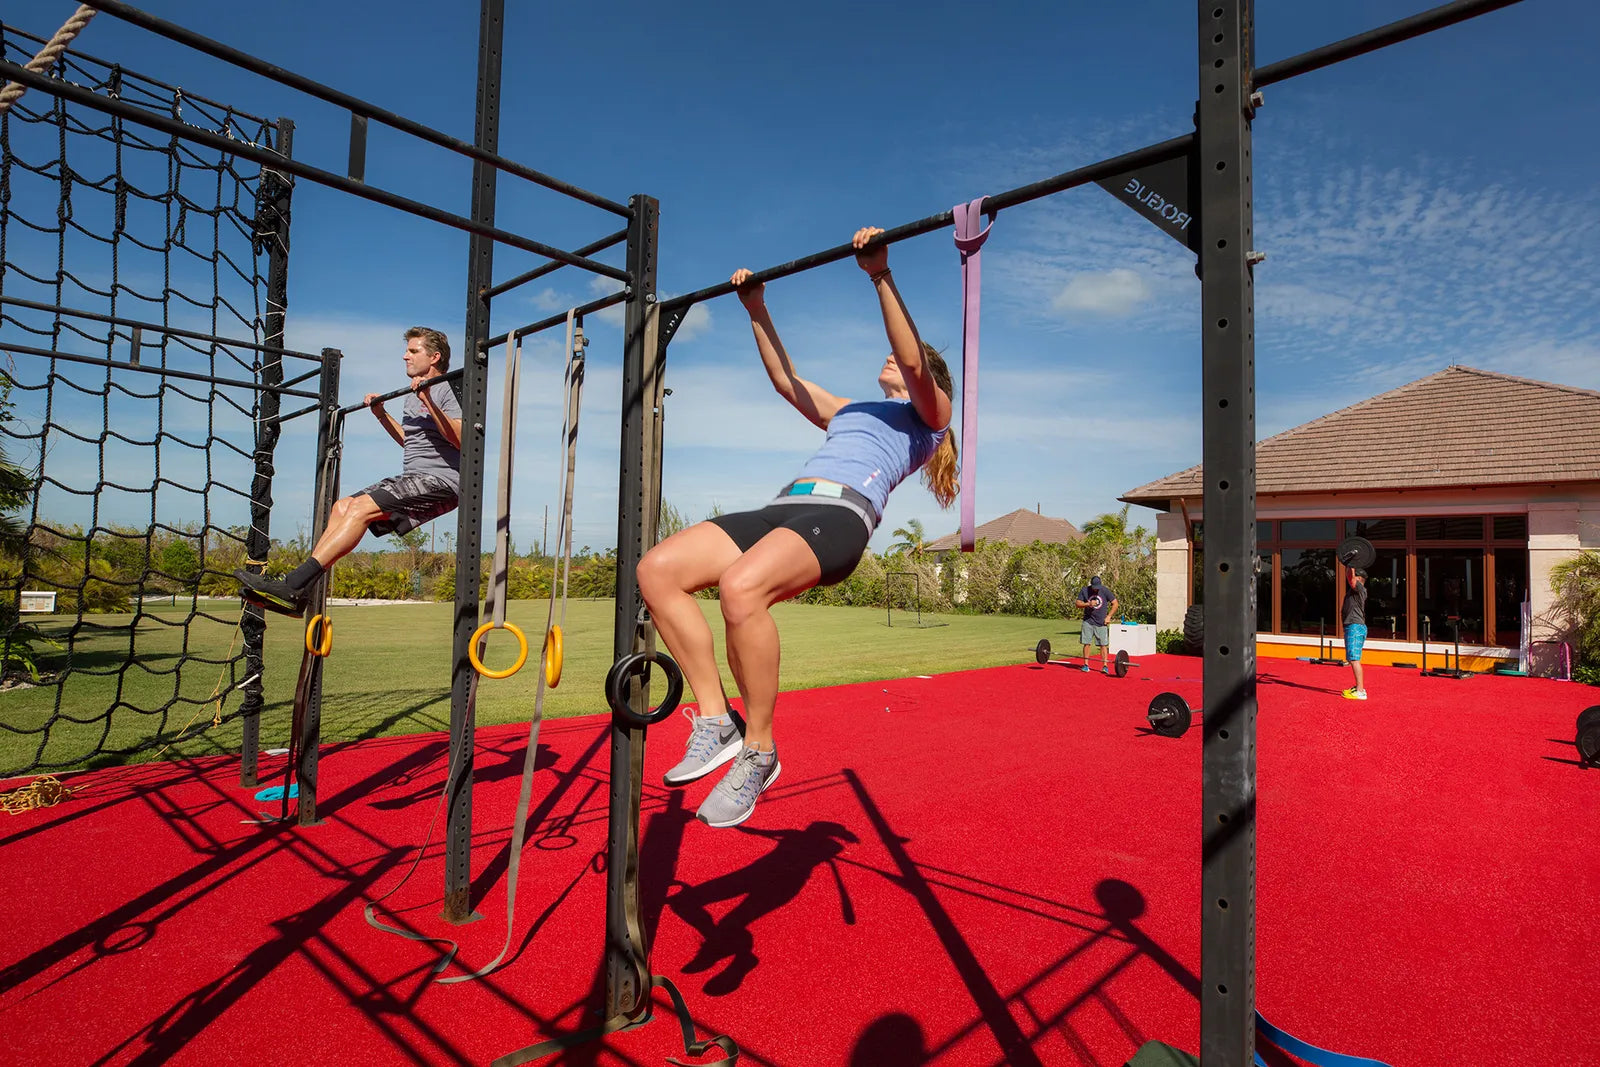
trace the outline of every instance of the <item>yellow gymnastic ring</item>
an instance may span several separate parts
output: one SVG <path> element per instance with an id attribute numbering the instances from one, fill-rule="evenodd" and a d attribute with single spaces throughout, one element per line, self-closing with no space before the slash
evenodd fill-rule
<path id="1" fill-rule="evenodd" d="M 509 622 L 498 624 L 491 621 L 483 624 L 474 632 L 470 640 L 468 651 L 470 661 L 475 670 L 483 677 L 494 679 L 503 679 L 513 675 L 522 668 L 528 658 L 528 643 L 522 630 L 514 624 Z M 485 667 L 478 655 L 477 648 L 479 642 L 489 631 L 498 628 L 503 628 L 512 634 L 517 639 L 519 651 L 516 660 L 509 668 L 502 670 L 493 670 Z"/>
<path id="2" fill-rule="evenodd" d="M 309 620 L 306 630 L 305 643 L 306 651 L 313 656 L 324 657 L 328 656 L 331 652 L 333 640 L 333 634 L 331 617 L 323 614 L 316 614 Z M 320 643 L 314 638 L 319 620 L 323 625 L 322 634 Z"/>
<path id="3" fill-rule="evenodd" d="M 547 635 L 545 649 L 546 653 L 545 664 L 545 673 L 547 685 L 552 689 L 558 686 L 561 678 L 563 662 L 563 634 L 559 625 L 552 625 Z"/>

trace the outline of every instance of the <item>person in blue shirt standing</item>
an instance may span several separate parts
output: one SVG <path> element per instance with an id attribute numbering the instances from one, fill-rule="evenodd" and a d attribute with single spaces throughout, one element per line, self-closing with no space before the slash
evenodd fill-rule
<path id="1" fill-rule="evenodd" d="M 1090 645 L 1099 646 L 1103 672 L 1109 675 L 1109 633 L 1108 620 L 1115 612 L 1118 603 L 1113 592 L 1102 584 L 1100 575 L 1091 576 L 1089 585 L 1080 590 L 1075 605 L 1083 611 L 1081 638 L 1083 649 L 1083 663 L 1080 670 L 1089 672 Z"/>
<path id="2" fill-rule="evenodd" d="M 865 227 L 852 237 L 858 264 L 871 278 L 891 350 L 876 376 L 884 399 L 855 401 L 836 395 L 798 375 L 766 309 L 762 284 L 749 284 L 750 271 L 740 269 L 731 279 L 750 318 L 758 353 L 775 390 L 827 436 L 796 478 L 761 510 L 716 516 L 673 535 L 651 549 L 637 566 L 639 588 L 659 632 L 700 702 L 683 760 L 664 775 L 666 785 L 684 785 L 731 761 L 732 766 L 697 811 L 697 818 L 713 827 L 734 826 L 749 817 L 759 795 L 781 771 L 772 729 L 779 679 L 780 641 L 769 607 L 818 585 L 839 583 L 852 573 L 882 517 L 891 490 L 919 469 L 942 507 L 948 507 L 957 494 L 956 446 L 949 430 L 954 390 L 948 369 L 937 351 L 921 340 L 890 275 L 886 245 L 870 243 L 884 231 Z M 693 592 L 718 586 L 729 662 L 745 704 L 744 730 L 730 712 L 715 658 L 712 634 Z"/>

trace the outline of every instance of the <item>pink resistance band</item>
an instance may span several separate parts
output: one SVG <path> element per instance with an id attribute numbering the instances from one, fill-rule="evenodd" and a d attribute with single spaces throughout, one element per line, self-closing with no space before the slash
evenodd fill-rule
<path id="1" fill-rule="evenodd" d="M 975 546 L 975 504 L 980 306 L 981 283 L 980 250 L 989 233 L 992 223 L 979 229 L 984 198 L 980 197 L 966 204 L 954 206 L 955 244 L 961 255 L 963 299 L 963 360 L 961 437 L 960 532 L 961 552 L 972 552 Z"/>

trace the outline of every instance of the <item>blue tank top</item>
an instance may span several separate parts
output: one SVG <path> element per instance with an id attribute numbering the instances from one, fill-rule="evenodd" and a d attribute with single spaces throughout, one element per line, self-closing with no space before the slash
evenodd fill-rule
<path id="1" fill-rule="evenodd" d="M 891 490 L 930 460 L 948 430 L 933 430 L 924 423 L 909 400 L 887 399 L 849 403 L 837 411 L 830 421 L 823 446 L 806 462 L 796 480 L 812 478 L 829 480 L 848 486 L 868 498 L 881 521 Z"/>

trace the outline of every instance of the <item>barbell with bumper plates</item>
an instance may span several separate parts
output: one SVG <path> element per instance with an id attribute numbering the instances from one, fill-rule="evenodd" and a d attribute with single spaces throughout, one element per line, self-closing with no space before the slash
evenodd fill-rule
<path id="1" fill-rule="evenodd" d="M 1152 731 L 1163 736 L 1176 738 L 1181 736 L 1189 729 L 1194 714 L 1198 714 L 1198 709 L 1192 710 L 1181 695 L 1170 692 L 1162 692 L 1152 699 L 1147 710 L 1147 717 Z"/>
<path id="2" fill-rule="evenodd" d="M 633 653 L 616 661 L 605 678 L 605 693 L 613 714 L 633 726 L 647 727 L 663 721 L 676 711 L 682 695 L 684 680 L 681 670 L 672 658 L 659 651 Z M 628 699 L 627 684 L 630 676 L 641 675 L 643 685 L 648 686 L 650 664 L 660 665 L 667 677 L 667 691 L 660 705 L 642 714 L 635 713 Z"/>
<path id="3" fill-rule="evenodd" d="M 1581 764 L 1585 765 L 1600 766 L 1600 704 L 1585 710 L 1578 715 L 1576 727 L 1576 744 Z"/>
<path id="4" fill-rule="evenodd" d="M 1126 650 L 1119 650 L 1113 658 L 1111 666 L 1112 673 L 1119 678 L 1126 677 L 1132 664 Z M 1032 650 L 1035 655 L 1035 661 L 1040 665 L 1047 665 L 1052 659 L 1052 647 L 1048 639 L 1041 639 Z M 1071 657 L 1062 657 L 1057 661 L 1065 663 L 1073 661 Z"/>
<path id="5" fill-rule="evenodd" d="M 1342 541 L 1336 551 L 1338 559 L 1345 567 L 1355 569 L 1366 569 L 1374 563 L 1376 558 L 1376 550 L 1370 541 L 1360 536 L 1351 536 Z"/>

